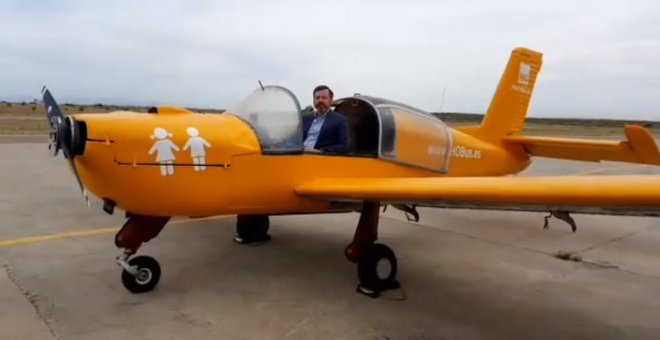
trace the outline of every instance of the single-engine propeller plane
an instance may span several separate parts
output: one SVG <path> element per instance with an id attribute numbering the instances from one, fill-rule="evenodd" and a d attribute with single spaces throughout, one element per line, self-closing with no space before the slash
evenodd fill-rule
<path id="1" fill-rule="evenodd" d="M 172 217 L 205 217 L 221 215 L 237 215 L 237 242 L 268 241 L 269 216 L 360 211 L 354 238 L 344 250 L 346 258 L 357 265 L 360 292 L 377 296 L 380 291 L 398 286 L 396 257 L 389 247 L 377 242 L 380 208 L 390 205 L 418 218 L 417 206 L 548 212 L 576 227 L 569 213 L 652 216 L 660 216 L 660 176 L 565 176 L 515 177 L 531 164 L 533 156 L 594 162 L 607 161 L 660 165 L 660 152 L 652 135 L 642 126 L 628 125 L 624 128 L 626 141 L 607 141 L 529 136 L 522 133 L 533 89 L 542 64 L 542 54 L 526 48 L 516 48 L 512 52 L 481 125 L 451 128 L 437 117 L 414 107 L 377 97 L 357 95 L 336 100 L 333 105 L 349 122 L 349 152 L 340 154 L 308 153 L 303 146 L 302 117 L 305 113 L 293 93 L 282 87 L 261 85 L 246 98 L 222 113 L 203 113 L 172 106 L 156 106 L 145 113 L 121 111 L 104 114 L 75 114 L 64 117 L 48 88 L 42 89 L 43 102 L 51 128 L 49 149 L 56 155 L 61 149 L 86 197 L 88 191 L 103 202 L 103 209 L 111 215 L 117 208 L 126 212 L 126 222 L 115 237 L 115 245 L 123 250 L 117 261 L 122 268 L 122 282 L 129 291 L 137 293 L 152 290 L 159 281 L 161 270 L 157 261 L 150 256 L 135 256 L 140 246 L 156 237 Z M 389 261 L 390 271 L 383 276 L 377 272 L 377 264 L 382 260 Z"/>

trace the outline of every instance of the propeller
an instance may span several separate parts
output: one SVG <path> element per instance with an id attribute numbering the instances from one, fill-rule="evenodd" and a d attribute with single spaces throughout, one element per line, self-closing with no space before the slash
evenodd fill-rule
<path id="1" fill-rule="evenodd" d="M 91 207 L 89 198 L 79 175 L 74 161 L 74 157 L 81 154 L 84 150 L 85 132 L 84 126 L 75 121 L 72 117 L 65 117 L 62 113 L 58 105 L 49 90 L 44 86 L 42 89 L 43 102 L 46 112 L 50 128 L 48 149 L 52 157 L 56 157 L 61 149 L 70 167 L 75 176 L 82 194 L 86 201 L 88 208 Z"/>

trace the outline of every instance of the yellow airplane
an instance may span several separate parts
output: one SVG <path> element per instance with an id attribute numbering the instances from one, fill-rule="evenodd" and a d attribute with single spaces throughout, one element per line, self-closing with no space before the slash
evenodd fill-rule
<path id="1" fill-rule="evenodd" d="M 88 191 L 103 201 L 103 209 L 111 215 L 116 208 L 125 211 L 127 220 L 115 237 L 116 246 L 124 250 L 117 260 L 122 269 L 122 282 L 130 292 L 140 293 L 152 290 L 160 279 L 161 270 L 157 261 L 149 256 L 134 256 L 141 245 L 157 236 L 172 217 L 195 218 L 222 215 L 237 215 L 236 241 L 242 243 L 269 241 L 269 216 L 278 215 L 360 211 L 354 238 L 345 249 L 346 258 L 356 264 L 359 280 L 358 291 L 374 297 L 384 290 L 398 287 L 396 256 L 390 248 L 377 242 L 380 207 L 391 205 L 418 219 L 417 206 L 548 212 L 552 215 L 576 226 L 569 213 L 660 216 L 660 176 L 567 176 L 515 177 L 530 165 L 534 156 L 595 162 L 610 161 L 660 165 L 660 153 L 652 135 L 641 126 L 625 126 L 626 141 L 606 141 L 525 136 L 522 132 L 531 96 L 542 62 L 542 54 L 526 48 L 515 48 L 512 53 L 481 125 L 451 129 L 435 116 L 411 106 L 376 97 L 359 95 L 336 100 L 332 105 L 349 120 L 350 151 L 342 154 L 307 153 L 303 147 L 302 117 L 305 113 L 293 93 L 282 87 L 261 85 L 246 98 L 223 113 L 199 113 L 172 106 L 153 107 L 146 113 L 119 111 L 106 114 L 76 114 L 64 117 L 49 90 L 42 88 L 44 105 L 51 128 L 49 148 L 55 157 L 61 149 L 75 175 L 89 206 Z M 384 273 L 379 272 L 377 266 L 383 259 L 390 268 Z"/>

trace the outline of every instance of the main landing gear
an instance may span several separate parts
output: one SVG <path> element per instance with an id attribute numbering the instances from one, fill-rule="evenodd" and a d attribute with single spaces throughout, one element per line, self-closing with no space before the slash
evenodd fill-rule
<path id="1" fill-rule="evenodd" d="M 396 279 L 398 266 L 396 257 L 392 249 L 381 243 L 376 243 L 377 238 L 380 207 L 379 202 L 364 202 L 360 217 L 353 240 L 345 249 L 345 256 L 351 262 L 357 264 L 358 277 L 360 282 L 357 288 L 358 292 L 374 298 L 379 296 L 382 291 L 399 288 L 400 284 Z M 246 245 L 254 245 L 269 241 L 272 237 L 268 234 L 269 226 L 269 215 L 237 215 L 235 242 Z"/>
<path id="2" fill-rule="evenodd" d="M 161 269 L 159 263 L 153 258 L 149 256 L 138 256 L 128 260 L 131 256 L 135 255 L 141 244 L 149 241 L 158 235 L 170 218 L 171 217 L 161 217 L 137 215 L 131 215 L 115 237 L 115 245 L 120 248 L 124 249 L 122 254 L 117 257 L 117 262 L 123 269 L 121 276 L 122 282 L 125 288 L 134 293 L 142 293 L 150 291 L 156 286 L 160 279 L 161 273 Z"/>
<path id="3" fill-rule="evenodd" d="M 376 243 L 378 231 L 379 213 L 379 203 L 375 202 L 365 202 L 363 206 L 357 228 L 353 240 L 345 249 L 345 255 L 348 260 L 357 264 L 358 277 L 360 282 L 357 288 L 357 292 L 361 293 L 374 298 L 380 296 L 380 292 L 387 290 L 400 288 L 400 285 L 396 278 L 398 266 L 396 257 L 392 249 L 381 243 Z"/>

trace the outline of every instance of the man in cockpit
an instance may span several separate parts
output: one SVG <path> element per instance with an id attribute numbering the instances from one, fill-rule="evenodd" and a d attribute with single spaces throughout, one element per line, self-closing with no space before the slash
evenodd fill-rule
<path id="1" fill-rule="evenodd" d="M 304 148 L 306 152 L 327 153 L 343 154 L 348 152 L 348 122 L 346 117 L 330 109 L 334 94 L 328 86 L 320 85 L 313 90 L 314 107 L 316 108 L 314 115 L 305 116 L 303 120 L 303 132 Z"/>

